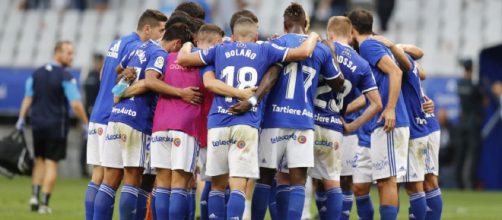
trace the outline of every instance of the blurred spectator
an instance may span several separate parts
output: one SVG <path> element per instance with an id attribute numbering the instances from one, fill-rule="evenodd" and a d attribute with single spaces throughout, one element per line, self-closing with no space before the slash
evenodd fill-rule
<path id="1" fill-rule="evenodd" d="M 499 108 L 500 118 L 502 118 L 502 83 L 501 81 L 497 81 L 493 83 L 492 87 L 492 91 L 495 96 L 498 97 L 499 101 Z"/>
<path id="2" fill-rule="evenodd" d="M 462 65 L 464 69 L 464 77 L 458 81 L 457 90 L 460 100 L 460 118 L 458 126 L 458 133 L 456 136 L 459 140 L 459 144 L 455 150 L 456 154 L 455 160 L 456 168 L 456 177 L 460 188 L 470 188 L 474 186 L 476 176 L 474 175 L 477 168 L 481 143 L 481 131 L 483 120 L 483 101 L 481 89 L 473 80 L 473 63 L 471 59 L 462 61 Z"/>
<path id="3" fill-rule="evenodd" d="M 451 164 L 454 158 L 454 140 L 451 138 L 454 134 L 454 128 L 451 123 L 448 119 L 447 110 L 443 108 L 438 110 L 437 115 L 438 121 L 440 125 L 441 132 L 440 141 L 439 162 L 441 166 L 440 167 L 452 165 Z"/>
<path id="4" fill-rule="evenodd" d="M 380 22 L 380 27 L 383 32 L 386 32 L 388 28 L 388 22 L 391 16 L 394 9 L 395 4 L 395 0 L 378 0 L 377 3 L 377 11 Z"/>
<path id="5" fill-rule="evenodd" d="M 36 9 L 49 9 L 50 7 L 50 0 L 23 0 L 22 2 L 21 0 L 19 7 L 21 10 Z"/>
<path id="6" fill-rule="evenodd" d="M 350 0 L 320 0 L 316 7 L 315 12 L 314 18 L 318 21 L 323 22 L 327 22 L 328 19 L 332 16 L 338 16 L 343 15 L 348 11 L 349 1 Z"/>
<path id="7" fill-rule="evenodd" d="M 85 101 L 85 110 L 88 117 L 92 111 L 95 101 L 99 91 L 100 83 L 100 75 L 104 57 L 100 54 L 94 54 L 93 59 L 93 66 L 88 75 L 84 83 Z M 81 176 L 85 177 L 89 176 L 87 169 L 86 156 L 86 151 L 87 147 L 86 146 L 87 141 L 86 138 L 82 141 L 80 153 L 80 158 Z M 83 137 L 87 137 L 86 133 Z"/>

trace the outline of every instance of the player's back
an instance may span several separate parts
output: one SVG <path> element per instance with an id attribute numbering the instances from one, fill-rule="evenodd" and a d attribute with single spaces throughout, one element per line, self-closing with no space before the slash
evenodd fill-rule
<path id="1" fill-rule="evenodd" d="M 402 89 L 403 96 L 410 122 L 410 138 L 414 139 L 428 135 L 429 131 L 428 130 L 426 116 L 422 109 L 422 104 L 424 100 L 422 93 L 418 68 L 414 60 L 407 53 L 407 58 L 412 63 L 412 67 L 407 73 L 403 74 Z"/>
<path id="2" fill-rule="evenodd" d="M 182 100 L 181 98 L 167 95 L 160 95 L 157 102 L 154 116 L 153 131 L 175 130 L 182 131 L 194 137 L 197 137 L 199 129 L 199 123 L 201 119 L 201 106 L 192 104 Z M 199 68 L 184 67 L 176 63 L 175 63 L 178 53 L 170 53 L 167 58 L 167 62 L 163 81 L 170 85 L 178 88 L 195 87 L 202 88 L 203 86 L 200 77 Z M 176 116 L 176 120 L 172 119 Z"/>
<path id="3" fill-rule="evenodd" d="M 111 44 L 106 54 L 101 72 L 101 79 L 99 92 L 96 98 L 92 113 L 89 121 L 103 124 L 107 124 L 113 104 L 113 98 L 112 89 L 116 82 L 117 74 L 115 71 L 121 60 L 124 56 L 129 54 L 133 49 L 142 44 L 141 40 L 136 32 L 126 35 L 115 41 Z"/>
<path id="4" fill-rule="evenodd" d="M 314 108 L 313 106 L 315 93 L 319 79 L 320 74 L 327 74 L 333 78 L 337 76 L 338 72 L 333 62 L 331 53 L 328 47 L 318 42 L 312 54 L 308 59 L 300 61 L 283 63 L 283 69 L 276 84 L 268 96 L 264 115 L 263 128 L 281 128 L 304 129 L 313 129 L 314 125 Z M 299 47 L 308 35 L 289 33 L 271 41 L 279 46 L 294 48 Z M 331 69 L 331 73 L 323 73 L 322 71 L 328 65 L 333 65 Z"/>
<path id="5" fill-rule="evenodd" d="M 123 99 L 113 107 L 110 121 L 125 123 L 138 130 L 145 133 L 151 133 L 153 113 L 157 98 L 156 93 L 150 91 L 127 99 Z M 149 40 L 130 52 L 120 64 L 125 68 L 131 68 L 135 69 L 137 76 L 136 81 L 144 79 L 146 71 L 153 70 L 161 74 L 164 72 L 165 60 L 167 53 L 158 43 L 152 40 Z"/>
<path id="6" fill-rule="evenodd" d="M 393 61 L 397 63 L 394 58 L 390 50 L 381 43 L 374 39 L 368 38 L 360 44 L 359 50 L 361 57 L 368 61 L 370 65 L 381 96 L 384 109 L 386 108 L 388 102 L 389 92 L 389 76 L 378 68 L 377 65 L 381 58 L 387 55 L 391 57 Z M 396 104 L 395 112 L 396 118 L 396 122 L 395 127 L 405 127 L 409 126 L 409 122 L 405 104 L 403 98 L 401 91 Z M 376 119 L 380 117 L 381 111 L 373 120 L 373 125 L 372 129 L 383 126 L 384 120 L 382 120 L 379 124 Z"/>

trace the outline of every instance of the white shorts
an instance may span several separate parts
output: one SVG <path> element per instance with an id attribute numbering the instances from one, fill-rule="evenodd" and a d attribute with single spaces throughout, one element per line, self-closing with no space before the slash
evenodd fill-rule
<path id="1" fill-rule="evenodd" d="M 409 135 L 409 127 L 403 127 L 395 128 L 390 132 L 388 133 L 383 130 L 383 127 L 378 127 L 371 133 L 371 147 L 370 151 L 371 153 L 373 180 L 377 180 L 394 176 L 398 179 L 404 176 L 407 170 L 408 149 Z"/>
<path id="2" fill-rule="evenodd" d="M 140 167 L 144 168 L 148 166 L 149 156 L 149 152 L 150 135 L 146 134 L 134 129 L 128 125 L 118 122 L 109 122 L 108 124 L 104 146 L 102 161 L 102 166 L 114 168 L 135 167 Z"/>
<path id="3" fill-rule="evenodd" d="M 273 169 L 277 169 L 282 172 L 288 172 L 287 168 L 308 167 L 314 167 L 314 152 L 313 148 L 314 144 L 314 131 L 309 129 L 307 130 L 303 130 L 283 128 L 270 128 L 268 129 L 262 129 L 260 136 L 260 143 L 258 148 L 260 167 Z"/>
<path id="4" fill-rule="evenodd" d="M 441 134 L 439 130 L 428 135 L 428 142 L 427 147 L 425 153 L 425 174 L 433 174 L 437 176 L 438 176 L 439 166 L 439 156 L 440 142 L 440 138 Z"/>
<path id="5" fill-rule="evenodd" d="M 195 138 L 181 131 L 171 130 L 166 131 L 157 131 L 152 134 L 152 154 L 151 159 L 153 168 L 160 168 L 174 170 L 182 170 L 189 173 L 195 173 L 196 161 L 198 150 L 198 145 Z"/>
<path id="6" fill-rule="evenodd" d="M 340 146 L 343 138 L 343 134 L 337 131 L 332 130 L 321 127 L 316 125 L 315 128 L 314 155 L 314 167 L 309 168 L 308 172 L 309 176 L 316 179 L 325 180 L 331 180 L 340 181 L 340 173 L 342 169 L 341 152 Z"/>
<path id="7" fill-rule="evenodd" d="M 101 156 L 103 152 L 103 146 L 105 139 L 107 127 L 107 125 L 91 122 L 89 122 L 87 141 L 87 153 L 86 151 L 87 164 L 94 165 L 101 165 Z"/>
<path id="8" fill-rule="evenodd" d="M 406 175 L 399 179 L 398 178 L 398 182 L 419 182 L 424 181 L 425 169 L 425 152 L 427 148 L 428 138 L 430 137 L 426 136 L 424 137 L 417 138 L 409 140 L 408 159 L 408 165 Z"/>
<path id="9" fill-rule="evenodd" d="M 258 153 L 258 129 L 247 125 L 233 125 L 235 126 L 216 128 L 212 128 L 208 130 L 208 142 L 206 174 L 208 176 L 217 176 L 229 173 L 229 177 L 238 177 L 251 178 L 255 179 L 259 178 Z"/>
<path id="10" fill-rule="evenodd" d="M 341 147 L 341 159 L 342 163 L 341 176 L 352 176 L 353 174 L 353 170 L 355 167 L 356 155 L 356 151 L 358 146 L 358 138 L 356 134 L 345 136 L 344 135 Z"/>
<path id="11" fill-rule="evenodd" d="M 370 154 L 370 149 L 371 148 L 367 147 L 358 146 L 357 148 L 356 155 L 357 161 L 356 159 L 355 165 L 356 165 L 353 170 L 353 176 L 352 174 L 353 182 L 354 183 L 371 183 L 373 182 L 372 173 L 372 166 Z"/>
<path id="12" fill-rule="evenodd" d="M 207 152 L 207 148 L 200 148 L 199 151 L 199 158 L 198 163 L 200 175 L 200 179 L 203 181 L 211 181 L 211 178 L 208 176 L 206 174 Z"/>

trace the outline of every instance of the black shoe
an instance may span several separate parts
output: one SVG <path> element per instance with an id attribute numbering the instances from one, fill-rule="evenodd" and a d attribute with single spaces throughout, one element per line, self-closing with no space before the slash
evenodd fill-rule
<path id="1" fill-rule="evenodd" d="M 37 212 L 39 208 L 39 206 L 38 199 L 34 197 L 32 197 L 29 202 L 30 203 L 31 211 L 33 212 Z"/>

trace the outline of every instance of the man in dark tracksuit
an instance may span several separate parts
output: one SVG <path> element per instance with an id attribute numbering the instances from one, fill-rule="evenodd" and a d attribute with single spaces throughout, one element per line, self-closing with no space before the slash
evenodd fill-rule
<path id="1" fill-rule="evenodd" d="M 25 96 L 22 103 L 16 128 L 20 130 L 23 128 L 25 116 L 31 107 L 31 117 L 35 157 L 35 165 L 32 176 L 32 196 L 30 203 L 32 210 L 41 213 L 51 213 L 51 209 L 48 207 L 49 199 L 57 177 L 58 161 L 66 158 L 66 142 L 69 129 L 69 110 L 68 106 L 71 106 L 76 115 L 86 126 L 88 121 L 75 80 L 70 73 L 65 70 L 66 67 L 70 66 L 73 60 L 73 45 L 67 41 L 61 41 L 55 45 L 53 61 L 35 70 L 33 74 L 26 80 Z M 40 208 L 38 199 L 41 186 L 43 195 L 42 202 Z"/>

